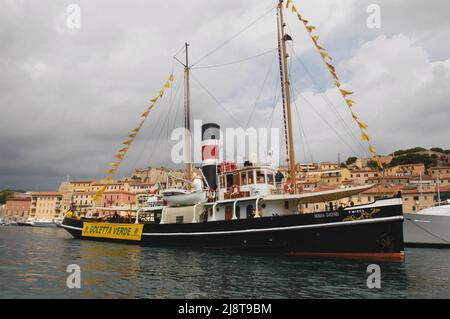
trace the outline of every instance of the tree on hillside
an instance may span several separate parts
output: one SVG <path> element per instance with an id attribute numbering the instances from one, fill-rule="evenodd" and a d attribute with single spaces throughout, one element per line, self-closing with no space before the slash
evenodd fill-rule
<path id="1" fill-rule="evenodd" d="M 5 202 L 15 193 L 11 190 L 1 190 L 0 193 L 0 205 L 3 204 L 7 203 Z"/>
<path id="2" fill-rule="evenodd" d="M 346 162 L 347 165 L 351 165 L 355 163 L 356 163 L 357 159 L 357 157 L 349 157 Z"/>
<path id="3" fill-rule="evenodd" d="M 392 155 L 397 156 L 405 155 L 407 154 L 421 152 L 426 151 L 428 150 L 422 147 L 414 147 L 416 148 L 412 148 L 404 150 L 399 150 L 393 153 Z"/>
<path id="4" fill-rule="evenodd" d="M 393 166 L 409 164 L 424 164 L 427 169 L 432 166 L 436 166 L 437 164 L 437 155 L 431 156 L 424 154 L 410 153 L 408 154 L 396 157 L 391 161 L 390 165 L 391 167 Z"/>

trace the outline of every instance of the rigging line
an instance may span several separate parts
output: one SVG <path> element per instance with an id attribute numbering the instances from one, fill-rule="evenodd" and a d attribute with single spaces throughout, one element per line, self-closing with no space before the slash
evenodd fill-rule
<path id="1" fill-rule="evenodd" d="M 303 126 L 300 114 L 300 110 L 297 103 L 296 99 L 294 99 L 294 104 L 296 111 L 298 124 L 300 129 L 300 134 L 302 137 L 302 143 L 304 143 L 304 156 L 306 161 L 308 157 L 307 154 L 309 154 L 310 159 L 311 163 L 315 163 L 314 162 L 310 146 L 308 140 L 306 136 L 306 133 Z"/>
<path id="2" fill-rule="evenodd" d="M 308 152 L 311 156 L 311 160 L 312 158 L 312 153 L 307 150 L 307 146 L 309 149 L 309 145 L 306 139 L 306 135 L 304 130 L 303 129 L 302 123 L 300 117 L 300 112 L 297 103 L 297 101 L 294 97 L 293 101 L 296 111 L 297 119 L 299 127 L 300 140 L 302 147 L 302 151 L 306 162 L 307 158 L 307 154 Z M 288 63 L 289 63 L 289 72 L 288 76 L 290 83 L 293 83 L 290 70 L 293 63 L 291 58 Z"/>
<path id="3" fill-rule="evenodd" d="M 266 74 L 261 88 L 254 105 L 251 113 L 250 114 L 249 118 L 244 128 L 247 130 L 252 118 L 255 111 L 258 103 L 261 97 L 263 91 L 266 85 L 268 79 L 276 58 L 276 54 L 275 54 L 272 59 L 271 63 Z"/>
<path id="4" fill-rule="evenodd" d="M 353 140 L 363 153 L 368 156 L 368 153 L 365 148 L 355 135 L 335 105 L 331 101 L 323 88 L 315 79 L 302 60 L 297 54 L 294 49 L 293 44 L 291 44 L 291 51 L 293 55 L 300 63 L 308 76 L 315 86 L 319 89 L 321 98 L 322 98 L 329 108 L 337 114 L 339 122 L 343 127 L 349 137 Z"/>
<path id="5" fill-rule="evenodd" d="M 191 67 L 195 66 L 196 65 L 220 49 L 233 40 L 246 31 L 269 13 L 273 11 L 273 9 L 277 6 L 272 6 L 269 10 L 245 27 L 240 31 L 232 37 L 227 40 L 217 47 L 205 55 L 196 62 L 191 65 Z"/>
<path id="6" fill-rule="evenodd" d="M 295 51 L 293 40 L 291 44 L 291 52 L 294 56 L 301 64 L 306 72 L 308 76 L 316 87 L 323 93 L 319 94 L 331 110 L 335 112 L 343 125 L 345 131 L 347 129 L 347 135 L 356 142 L 356 143 L 360 148 L 365 155 L 371 157 L 366 150 L 366 149 L 355 135 L 336 107 L 331 101 L 325 91 L 315 79 L 313 75 L 309 71 L 305 64 L 299 56 Z M 288 22 L 286 21 L 287 26 L 290 32 L 292 31 Z"/>
<path id="7" fill-rule="evenodd" d="M 180 51 L 184 51 L 186 48 L 185 44 L 183 44 L 183 46 L 173 55 L 173 59 L 175 60 L 177 56 L 182 52 Z"/>
<path id="8" fill-rule="evenodd" d="M 154 151 L 150 154 L 150 155 L 146 163 L 150 163 L 153 158 L 155 151 L 159 148 L 160 140 L 162 133 L 164 130 L 163 123 L 165 123 L 169 116 L 170 112 L 165 112 L 161 114 L 163 118 L 158 120 L 152 131 L 148 140 L 147 141 L 147 145 L 151 140 L 152 142 L 152 146 L 154 146 L 149 148 Z M 176 82 L 174 86 L 175 86 L 175 95 L 178 97 L 181 91 L 180 88 L 181 79 L 179 78 Z M 152 139 L 153 136 L 158 132 L 157 138 L 156 139 Z M 173 104 L 175 100 L 175 99 L 170 103 Z M 147 147 L 144 148 L 147 149 Z"/>
<path id="9" fill-rule="evenodd" d="M 223 106 L 220 102 L 204 85 L 192 74 L 191 74 L 193 79 L 194 79 L 201 88 L 215 101 L 217 105 L 221 107 L 236 124 L 238 124 L 238 126 L 242 128 L 243 127 L 237 119 L 229 112 L 227 108 Z"/>
<path id="10" fill-rule="evenodd" d="M 308 104 L 318 117 L 324 121 L 327 125 L 346 146 L 354 153 L 355 151 L 351 145 L 347 143 L 347 142 L 344 138 L 340 136 L 338 131 L 332 126 L 326 118 L 320 115 L 316 109 L 308 99 L 301 93 L 298 95 L 301 96 L 306 103 Z M 295 90 L 292 86 L 294 92 L 295 94 Z"/>
<path id="11" fill-rule="evenodd" d="M 368 154 L 365 148 L 354 134 L 353 132 L 340 113 L 328 97 L 323 88 L 318 84 L 309 71 L 306 67 L 302 60 L 296 55 L 295 51 L 292 51 L 295 57 L 299 60 L 306 72 L 308 76 L 312 81 L 317 88 L 322 92 L 319 94 L 329 108 L 333 111 L 338 115 L 338 119 L 340 123 L 344 129 L 347 135 L 355 142 L 356 146 L 360 148 L 364 154 L 368 156 Z"/>
<path id="12" fill-rule="evenodd" d="M 252 59 L 260 57 L 268 54 L 276 50 L 277 49 L 272 49 L 262 53 L 249 57 L 231 62 L 220 64 L 208 66 L 205 66 L 193 67 L 190 69 L 204 69 L 217 68 L 232 65 L 237 64 L 248 61 Z"/>
<path id="13" fill-rule="evenodd" d="M 137 165 L 145 150 L 146 149 L 149 142 L 149 139 L 147 139 L 144 145 L 144 146 L 140 152 L 138 157 L 135 160 L 132 167 L 136 168 Z M 171 73 L 172 75 L 174 71 L 174 61 L 173 59 Z M 174 88 L 175 87 L 171 86 L 171 95 L 170 99 L 172 99 L 172 92 Z M 176 84 L 175 82 L 175 86 L 176 88 Z"/>

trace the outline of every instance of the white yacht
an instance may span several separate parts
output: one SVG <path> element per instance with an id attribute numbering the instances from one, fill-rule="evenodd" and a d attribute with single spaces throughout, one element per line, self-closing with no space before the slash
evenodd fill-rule
<path id="1" fill-rule="evenodd" d="M 407 246 L 415 246 L 420 247 L 433 246 L 448 246 L 450 249 L 450 199 L 443 203 L 443 204 L 423 209 L 416 213 L 404 213 L 404 241 Z"/>

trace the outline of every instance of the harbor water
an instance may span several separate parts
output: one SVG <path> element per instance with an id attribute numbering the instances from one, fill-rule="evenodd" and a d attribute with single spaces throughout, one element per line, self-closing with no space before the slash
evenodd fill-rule
<path id="1" fill-rule="evenodd" d="M 377 263 L 381 268 L 381 289 L 369 289 L 367 285 L 367 267 L 374 262 L 355 260 L 329 259 L 318 259 L 291 257 L 258 256 L 229 253 L 216 253 L 178 249 L 157 248 L 75 240 L 62 229 L 7 226 L 1 226 L 0 231 L 0 298 L 215 298 L 416 298 L 450 298 L 450 249 L 406 249 L 406 263 Z M 79 265 L 81 272 L 81 288 L 69 289 L 66 282 L 69 275 L 67 267 L 74 264 Z"/>

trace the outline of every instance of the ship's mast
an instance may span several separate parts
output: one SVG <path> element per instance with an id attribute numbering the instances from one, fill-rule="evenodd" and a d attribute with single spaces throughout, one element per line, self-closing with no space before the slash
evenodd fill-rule
<path id="1" fill-rule="evenodd" d="M 190 181 L 192 177 L 192 161 L 191 138 L 191 125 L 190 102 L 190 75 L 189 56 L 188 52 L 189 44 L 185 42 L 185 48 L 186 58 L 184 66 L 184 100 L 185 122 L 185 146 L 184 144 L 185 175 L 186 180 Z M 189 183 L 186 187 L 190 187 Z"/>
<path id="2" fill-rule="evenodd" d="M 290 85 L 288 69 L 287 58 L 286 41 L 292 38 L 285 33 L 285 28 L 286 26 L 284 22 L 283 11 L 283 0 L 279 0 L 278 9 L 278 24 L 279 42 L 278 40 L 280 59 L 281 62 L 280 67 L 281 85 L 283 100 L 283 107 L 285 107 L 285 130 L 288 131 L 284 134 L 288 141 L 287 146 L 289 150 L 289 165 L 291 182 L 291 186 L 294 193 L 297 193 L 296 173 L 295 166 L 296 166 L 294 150 L 291 109 L 291 104 Z"/>

